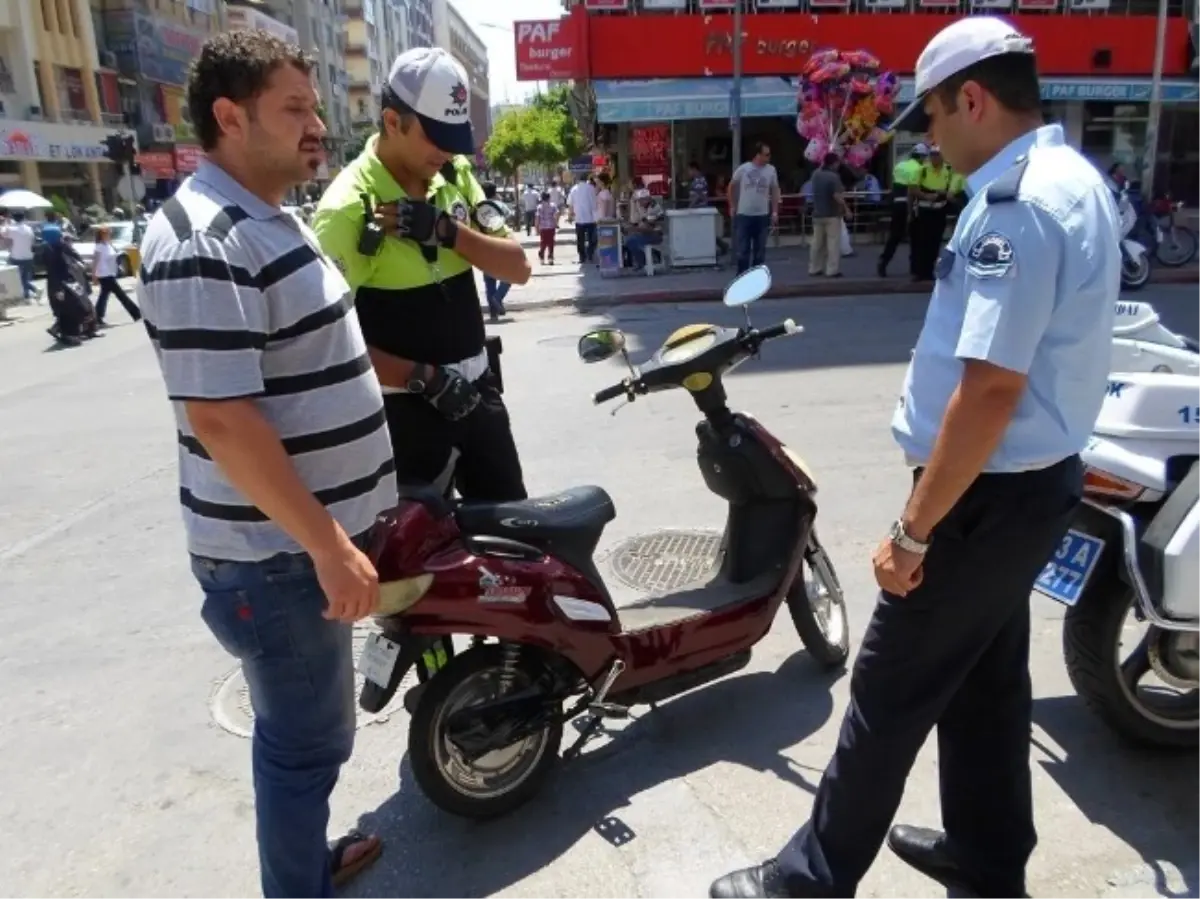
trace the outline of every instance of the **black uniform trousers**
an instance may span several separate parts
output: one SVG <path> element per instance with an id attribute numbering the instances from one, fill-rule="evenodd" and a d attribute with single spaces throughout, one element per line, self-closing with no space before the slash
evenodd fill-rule
<path id="1" fill-rule="evenodd" d="M 1026 473 L 981 475 L 936 529 L 924 565 L 922 583 L 905 598 L 881 593 L 854 664 L 850 699 L 835 754 L 819 784 L 811 819 L 777 856 L 792 896 L 852 896 L 881 847 L 898 808 L 911 767 L 932 728 L 937 728 L 942 819 L 951 853 L 990 897 L 1023 895 L 1025 867 L 1036 843 L 1029 758 L 1032 701 L 1029 669 L 1030 595 L 1033 584 L 1057 545 L 1082 494 L 1082 464 L 1076 455 L 1048 468 Z"/>
<path id="2" fill-rule="evenodd" d="M 882 268 L 886 268 L 894 257 L 899 245 L 903 242 L 909 231 L 909 208 L 907 202 L 892 202 L 888 236 L 879 260 L 879 264 Z M 914 248 L 910 239 L 909 250 L 909 262 L 910 274 L 915 274 L 914 257 Z"/>
<path id="3" fill-rule="evenodd" d="M 946 206 L 938 208 L 926 207 L 917 207 L 916 216 L 911 226 L 911 236 L 914 270 L 913 275 L 924 280 L 934 280 L 936 263 L 940 251 L 947 220 Z"/>
<path id="4" fill-rule="evenodd" d="M 428 485 L 437 482 L 450 464 L 455 463 L 454 484 L 464 501 L 500 502 L 524 499 L 527 495 L 508 413 L 493 374 L 489 372 L 474 383 L 481 396 L 480 404 L 466 417 L 458 421 L 449 421 L 423 397 L 406 393 L 384 395 L 385 411 L 395 459 L 397 482 L 403 485 Z M 456 450 L 458 454 L 456 462 L 452 459 Z"/>

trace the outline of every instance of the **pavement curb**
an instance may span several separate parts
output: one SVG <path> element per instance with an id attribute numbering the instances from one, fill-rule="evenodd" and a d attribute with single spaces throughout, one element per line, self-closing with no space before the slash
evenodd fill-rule
<path id="1" fill-rule="evenodd" d="M 773 285 L 766 298 L 806 298 L 869 295 L 895 295 L 928 293 L 933 287 L 932 281 L 916 282 L 900 278 L 835 278 L 815 277 L 809 280 Z M 723 298 L 723 288 L 699 285 L 694 288 L 681 288 L 666 290 L 648 290 L 637 293 L 592 293 L 574 300 L 564 300 L 553 305 L 573 305 L 583 308 L 618 305 L 719 301 Z M 1193 267 L 1172 269 L 1159 268 L 1151 278 L 1150 284 L 1200 284 L 1200 271 Z"/>

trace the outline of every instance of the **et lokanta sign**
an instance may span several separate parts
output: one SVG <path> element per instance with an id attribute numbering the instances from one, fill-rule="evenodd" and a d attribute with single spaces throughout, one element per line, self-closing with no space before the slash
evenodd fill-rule
<path id="1" fill-rule="evenodd" d="M 579 75 L 579 53 L 575 39 L 575 24 L 571 19 L 519 21 L 514 23 L 516 72 L 519 81 L 575 78 Z"/>

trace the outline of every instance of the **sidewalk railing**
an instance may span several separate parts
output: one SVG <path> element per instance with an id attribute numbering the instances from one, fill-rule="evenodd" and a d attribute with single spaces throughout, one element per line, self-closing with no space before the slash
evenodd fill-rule
<path id="1" fill-rule="evenodd" d="M 879 192 L 847 191 L 844 196 L 851 211 L 851 219 L 846 223 L 855 244 L 884 243 L 887 238 L 893 205 L 890 193 L 886 191 Z M 801 193 L 782 195 L 778 227 L 773 232 L 773 243 L 778 247 L 781 236 L 806 236 L 812 233 L 811 204 Z M 708 204 L 719 211 L 723 220 L 722 236 L 730 236 L 731 230 L 725 197 L 711 197 Z M 688 202 L 659 198 L 665 208 L 688 208 Z M 952 203 L 949 208 L 948 227 L 952 227 L 956 217 L 957 207 Z M 620 203 L 620 213 L 627 220 L 628 203 Z"/>

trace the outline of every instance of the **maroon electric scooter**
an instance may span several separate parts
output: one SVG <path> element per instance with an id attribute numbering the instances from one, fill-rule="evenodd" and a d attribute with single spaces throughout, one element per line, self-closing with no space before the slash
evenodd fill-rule
<path id="1" fill-rule="evenodd" d="M 747 312 L 745 328 L 693 325 L 679 329 L 638 369 L 629 364 L 622 332 L 605 328 L 582 337 L 578 352 L 586 363 L 623 355 L 631 376 L 593 396 L 596 403 L 683 387 L 705 417 L 697 425 L 699 467 L 707 487 L 728 502 L 727 524 L 707 581 L 616 608 L 592 557 L 605 526 L 616 514 L 605 490 L 590 485 L 520 502 L 458 505 L 435 490 L 404 491 L 399 505 L 382 517 L 371 552 L 381 578 L 380 632 L 369 637 L 358 665 L 366 680 L 359 701 L 366 711 L 381 711 L 414 665 L 419 683 L 408 690 L 410 762 L 417 782 L 434 804 L 456 815 L 483 819 L 511 811 L 534 795 L 557 759 L 565 722 L 584 714 L 579 736 L 562 758 L 574 759 L 605 718 L 625 718 L 633 705 L 659 702 L 743 668 L 784 602 L 808 652 L 825 667 L 840 667 L 848 656 L 848 628 L 842 591 L 831 562 L 814 533 L 816 484 L 805 463 L 752 417 L 729 410 L 722 376 L 757 353 L 766 341 L 802 331 L 790 320 L 762 330 L 752 328 Z M 769 271 L 761 266 L 738 277 L 726 290 L 726 305 L 742 306 L 765 295 L 770 285 Z"/>

